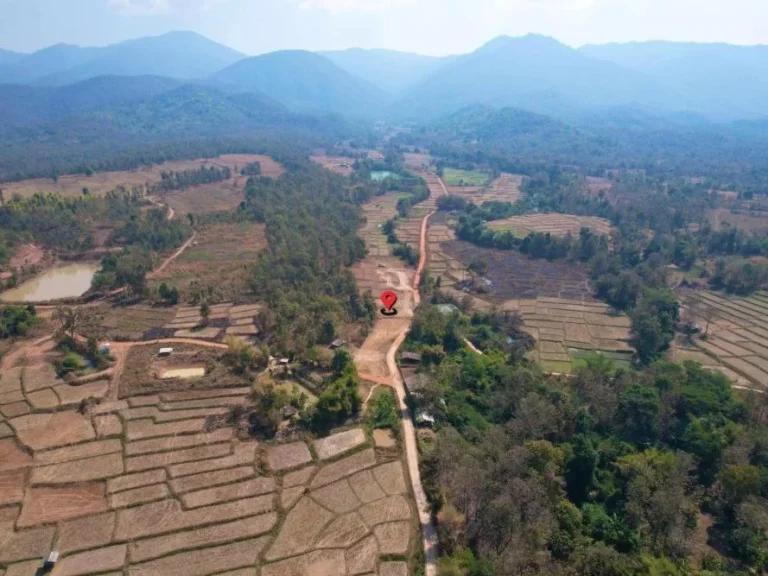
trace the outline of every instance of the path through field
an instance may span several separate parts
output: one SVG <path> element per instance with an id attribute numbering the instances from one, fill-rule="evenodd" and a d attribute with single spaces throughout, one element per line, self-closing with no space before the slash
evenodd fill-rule
<path id="1" fill-rule="evenodd" d="M 389 348 L 386 358 L 388 373 L 387 379 L 376 375 L 359 374 L 363 379 L 391 386 L 395 390 L 400 407 L 406 455 L 413 493 L 415 498 L 422 530 L 425 559 L 425 576 L 435 576 L 437 572 L 437 534 L 431 518 L 429 507 L 420 477 L 418 449 L 416 439 L 415 428 L 406 404 L 406 393 L 404 383 L 396 362 L 396 353 L 404 341 L 410 328 L 410 318 L 408 323 L 403 323 Z M 420 302 L 419 283 L 422 272 L 428 261 L 427 244 L 427 232 L 430 218 L 436 213 L 434 209 L 424 217 L 421 224 L 419 247 L 420 255 L 418 266 L 410 287 L 414 311 Z M 427 178 L 432 195 L 448 195 L 445 186 L 441 179 L 436 177 Z M 363 349 L 356 356 L 356 362 L 365 356 Z M 388 322 L 388 319 L 379 319 L 377 323 Z"/>

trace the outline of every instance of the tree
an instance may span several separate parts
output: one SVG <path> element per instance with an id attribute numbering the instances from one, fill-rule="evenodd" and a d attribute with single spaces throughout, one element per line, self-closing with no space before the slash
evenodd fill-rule
<path id="1" fill-rule="evenodd" d="M 162 282 L 158 289 L 158 294 L 163 301 L 168 305 L 172 306 L 177 304 L 179 299 L 179 295 L 178 291 L 176 287 L 170 288 L 168 286 L 165 282 Z"/>
<path id="2" fill-rule="evenodd" d="M 482 258 L 478 259 L 473 259 L 470 263 L 468 269 L 473 272 L 479 276 L 483 276 L 487 273 L 488 267 L 488 263 L 487 259 Z"/>
<path id="3" fill-rule="evenodd" d="M 659 430 L 660 401 L 658 391 L 649 386 L 633 385 L 621 395 L 617 414 L 619 425 L 623 428 L 625 438 L 632 443 L 640 445 L 652 444 L 658 439 Z"/>
<path id="4" fill-rule="evenodd" d="M 597 466 L 598 454 L 587 434 L 580 434 L 575 437 L 573 449 L 573 455 L 566 465 L 565 476 L 569 498 L 576 503 L 580 503 L 586 501 L 595 481 L 595 471 Z"/>
<path id="5" fill-rule="evenodd" d="M 202 320 L 202 324 L 203 326 L 207 325 L 209 321 L 210 311 L 210 307 L 207 301 L 203 301 L 200 306 L 200 313 Z"/>

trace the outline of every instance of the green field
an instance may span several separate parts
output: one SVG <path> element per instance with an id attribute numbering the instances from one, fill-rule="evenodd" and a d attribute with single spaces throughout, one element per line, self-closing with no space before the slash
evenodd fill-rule
<path id="1" fill-rule="evenodd" d="M 451 186 L 484 186 L 488 184 L 490 180 L 489 175 L 484 172 L 477 170 L 473 170 L 469 171 L 450 168 L 445 168 L 443 171 L 443 180 L 446 185 Z"/>

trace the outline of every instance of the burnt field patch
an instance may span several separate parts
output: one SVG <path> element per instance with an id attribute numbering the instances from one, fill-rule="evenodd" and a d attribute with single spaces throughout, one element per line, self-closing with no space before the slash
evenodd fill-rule
<path id="1" fill-rule="evenodd" d="M 440 246 L 445 253 L 468 266 L 473 260 L 485 260 L 489 264 L 486 279 L 491 282 L 487 287 L 487 293 L 480 295 L 482 299 L 495 304 L 500 304 L 509 299 L 522 299 L 542 297 L 554 297 L 592 301 L 586 266 L 578 264 L 530 259 L 514 251 L 505 251 L 481 248 L 464 241 L 455 240 L 441 243 Z"/>

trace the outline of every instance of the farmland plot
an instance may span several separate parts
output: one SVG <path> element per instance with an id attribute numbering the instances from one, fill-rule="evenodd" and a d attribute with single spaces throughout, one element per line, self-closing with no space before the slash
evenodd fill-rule
<path id="1" fill-rule="evenodd" d="M 514 232 L 517 236 L 524 237 L 532 233 L 548 233 L 554 236 L 565 236 L 569 234 L 577 237 L 581 228 L 587 228 L 596 234 L 606 235 L 610 234 L 611 228 L 610 222 L 604 218 L 551 213 L 553 214 L 532 214 L 507 218 L 500 220 L 489 222 L 487 227 L 498 230 L 509 230 Z"/>
<path id="2" fill-rule="evenodd" d="M 490 186 L 478 187 L 448 187 L 448 193 L 459 196 L 479 206 L 486 202 L 493 201 L 514 203 L 520 198 L 521 194 L 520 187 L 522 183 L 522 176 L 506 173 L 502 173 Z"/>
<path id="3" fill-rule="evenodd" d="M 727 369 L 726 374 L 732 372 L 754 384 L 764 387 L 768 386 L 768 328 L 765 320 L 768 315 L 768 293 L 763 292 L 747 297 L 736 297 L 708 291 L 682 290 L 679 295 L 687 313 L 692 315 L 701 331 L 707 334 L 706 340 L 698 336 L 694 338 L 694 345 L 702 352 Z"/>
<path id="4" fill-rule="evenodd" d="M 591 299 L 568 299 L 548 297 L 541 297 L 531 300 L 525 299 L 511 300 L 504 303 L 503 308 L 518 311 L 523 318 L 523 329 L 534 337 L 538 343 L 536 349 L 531 355 L 547 371 L 561 373 L 569 373 L 582 364 L 585 355 L 592 352 L 597 352 L 615 361 L 620 365 L 627 366 L 632 357 L 632 349 L 628 342 L 630 321 L 626 315 L 613 315 L 607 305 Z"/>
<path id="5" fill-rule="evenodd" d="M 7 366 L 0 378 L 0 410 L 5 414 L 13 403 L 24 402 L 30 412 L 9 417 L 2 423 L 7 432 L 0 441 L 0 568 L 6 574 L 34 574 L 50 550 L 60 551 L 55 574 L 115 574 L 179 576 L 222 574 L 345 574 L 376 573 L 396 555 L 399 562 L 412 561 L 419 546 L 418 525 L 401 455 L 396 447 L 378 452 L 362 429 L 348 430 L 317 442 L 313 452 L 303 440 L 282 444 L 235 437 L 232 428 L 207 429 L 206 420 L 246 401 L 250 387 L 201 388 L 175 391 L 161 390 L 121 400 L 96 402 L 89 411 L 76 410 L 76 406 L 38 409 L 33 401 L 34 395 L 61 384 L 43 374 L 29 379 L 36 389 L 27 391 L 23 385 L 24 366 Z"/>
<path id="6" fill-rule="evenodd" d="M 153 279 L 152 285 L 156 287 L 163 282 L 178 289 L 183 300 L 189 296 L 190 286 L 194 280 L 201 285 L 215 287 L 215 296 L 218 301 L 225 301 L 247 293 L 248 265 L 254 261 L 258 254 L 267 244 L 264 224 L 243 222 L 233 223 L 212 224 L 199 231 L 193 244 Z"/>

